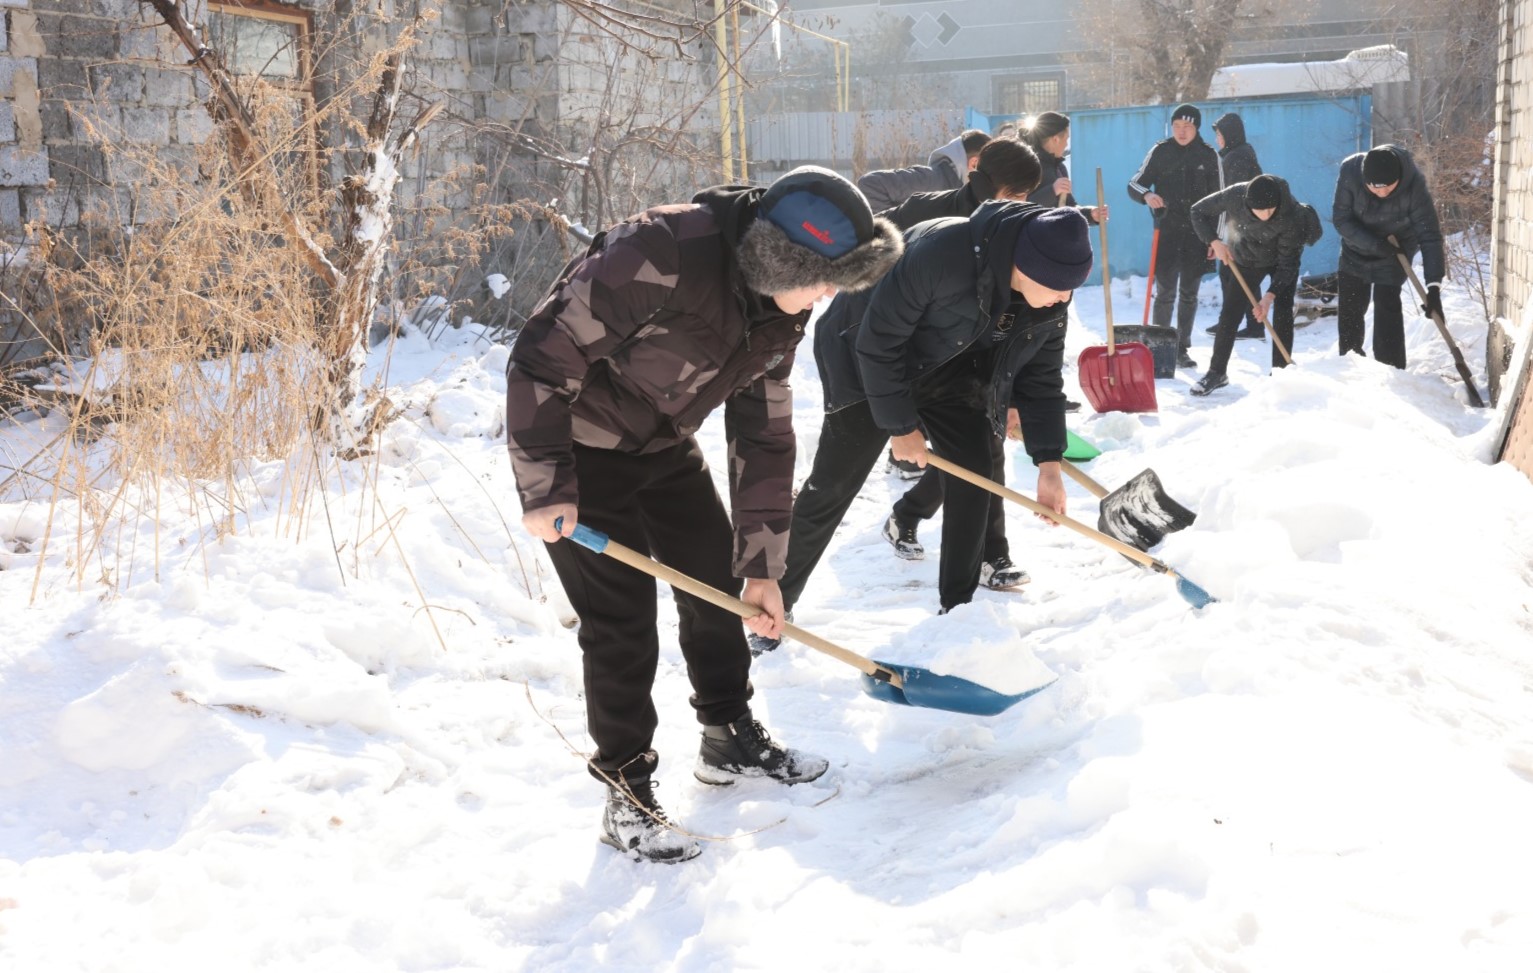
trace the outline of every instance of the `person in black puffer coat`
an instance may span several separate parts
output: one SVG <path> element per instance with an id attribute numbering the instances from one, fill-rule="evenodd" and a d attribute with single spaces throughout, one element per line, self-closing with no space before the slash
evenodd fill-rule
<path id="1" fill-rule="evenodd" d="M 876 436 L 865 412 L 847 408 L 830 394 L 833 388 L 860 388 L 860 378 L 850 342 L 867 309 L 871 292 L 841 292 L 814 324 L 815 361 L 826 393 L 826 411 L 811 471 L 794 500 L 784 577 L 781 582 L 784 604 L 790 613 L 865 479 L 866 470 L 852 484 L 846 477 L 847 450 L 861 444 L 870 435 Z M 938 218 L 966 218 L 988 199 L 1023 200 L 1037 184 L 1040 173 L 1037 157 L 1019 140 L 1004 138 L 986 144 L 964 188 L 912 196 L 901 205 L 879 214 L 910 234 L 913 228 Z M 905 520 L 899 535 L 891 540 L 901 557 L 918 558 L 924 555 L 915 534 L 920 518 L 931 516 L 944 502 L 940 479 L 927 484 L 928 471 L 900 504 Z M 997 497 L 992 499 L 983 541 L 984 556 L 994 575 L 998 563 L 1010 564 L 1003 509 Z M 1004 455 L 999 438 L 992 438 L 988 475 L 1004 480 Z M 751 632 L 747 638 L 755 655 L 776 648 L 780 639 Z"/>
<path id="2" fill-rule="evenodd" d="M 1445 272 L 1443 241 L 1435 205 L 1425 180 L 1406 149 L 1387 143 L 1348 157 L 1341 164 L 1333 204 L 1332 221 L 1342 240 L 1338 269 L 1338 330 L 1340 354 L 1362 353 L 1365 330 L 1364 315 L 1371 301 L 1373 308 L 1373 357 L 1401 369 L 1407 365 L 1400 289 L 1408 277 L 1397 255 L 1412 259 L 1420 250 L 1428 296 L 1422 312 L 1441 315 L 1440 284 Z M 1387 240 L 1390 234 L 1396 237 L 1398 248 Z"/>
<path id="3" fill-rule="evenodd" d="M 1235 112 L 1227 112 L 1213 123 L 1220 166 L 1220 187 L 1225 188 L 1240 183 L 1245 183 L 1261 175 L 1263 171 L 1254 148 L 1246 139 L 1244 122 Z M 1265 331 L 1253 314 L 1247 313 L 1244 328 L 1235 333 L 1235 338 L 1265 339 Z M 1219 271 L 1222 287 L 1227 290 L 1232 284 L 1228 267 L 1220 262 Z M 1208 334 L 1216 334 L 1218 323 L 1206 329 Z M 1229 242 L 1223 233 L 1222 220 L 1220 238 Z"/>
<path id="4" fill-rule="evenodd" d="M 1292 349 L 1294 297 L 1298 279 L 1300 255 L 1305 242 L 1306 216 L 1284 179 L 1265 173 L 1248 182 L 1235 184 L 1201 200 L 1191 210 L 1194 229 L 1225 267 L 1233 265 L 1250 287 L 1258 288 L 1263 278 L 1272 278 L 1256 312 L 1259 320 L 1271 319 L 1275 332 L 1285 348 Z M 1235 339 L 1235 326 L 1252 306 L 1234 273 L 1224 274 L 1223 304 L 1218 322 L 1212 360 L 1204 377 L 1190 390 L 1201 397 L 1228 384 L 1226 369 Z M 1272 348 L 1272 367 L 1283 367 L 1286 363 L 1277 347 Z"/>
<path id="5" fill-rule="evenodd" d="M 1156 217 L 1161 235 L 1154 284 L 1153 324 L 1169 327 L 1175 305 L 1179 346 L 1178 367 L 1197 367 L 1189 353 L 1201 277 L 1211 270 L 1207 248 L 1192 230 L 1190 211 L 1193 203 L 1220 189 L 1217 153 L 1197 134 L 1202 115 L 1194 105 L 1181 104 L 1172 111 L 1172 136 L 1155 144 L 1127 186 L 1130 198 L 1151 208 Z"/>
<path id="6" fill-rule="evenodd" d="M 1065 501 L 1059 462 L 1066 446 L 1062 366 L 1068 305 L 1074 291 L 1089 275 L 1093 260 L 1086 220 L 1074 209 L 996 200 L 982 204 L 968 220 L 947 219 L 922 223 L 905 234 L 914 259 L 897 264 L 873 291 L 862 319 L 816 350 L 829 411 L 837 413 L 844 436 L 832 443 L 822 438 L 819 449 L 829 455 L 821 488 L 843 513 L 850 505 L 885 442 L 892 440 L 896 456 L 925 465 L 928 438 L 937 452 L 967 469 L 991 476 L 993 439 L 1007 431 L 1011 409 L 1016 409 L 1026 451 L 1038 468 L 1038 501 L 1063 514 Z M 979 583 L 989 493 L 953 477 L 945 482 L 938 598 L 943 611 L 970 601 Z M 790 531 L 787 579 L 817 562 L 825 547 L 810 548 L 796 531 Z M 799 500 L 812 492 L 806 483 Z"/>

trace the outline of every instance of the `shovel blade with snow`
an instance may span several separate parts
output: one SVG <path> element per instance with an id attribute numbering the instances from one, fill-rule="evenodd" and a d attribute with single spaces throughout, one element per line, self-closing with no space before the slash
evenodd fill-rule
<path id="1" fill-rule="evenodd" d="M 1118 488 L 1100 497 L 1098 531 L 1145 552 L 1159 544 L 1168 534 L 1183 530 L 1194 523 L 1197 515 L 1169 496 L 1154 469 L 1145 469 Z"/>
<path id="2" fill-rule="evenodd" d="M 976 715 L 995 715 L 1044 688 L 1040 687 L 1017 694 L 1005 694 L 963 678 L 935 673 L 919 667 L 875 662 L 789 623 L 785 623 L 784 635 L 861 670 L 863 689 L 869 695 L 882 701 Z M 693 596 L 745 618 L 756 616 L 761 610 L 612 540 L 602 532 L 577 524 L 569 539 L 595 552 L 605 554 Z"/>

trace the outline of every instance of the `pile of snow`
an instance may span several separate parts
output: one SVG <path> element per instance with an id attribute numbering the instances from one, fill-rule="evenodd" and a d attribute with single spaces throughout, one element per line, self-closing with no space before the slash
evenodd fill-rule
<path id="1" fill-rule="evenodd" d="M 1072 428 L 1105 451 L 1085 469 L 1111 488 L 1149 466 L 1199 519 L 1154 552 L 1220 600 L 1194 611 L 1166 578 L 1018 509 L 1007 514 L 1012 557 L 1034 580 L 937 617 L 937 520 L 922 526 L 928 560 L 899 561 L 878 530 L 906 482 L 874 471 L 796 610 L 797 624 L 865 656 L 948 671 L 1003 690 L 1054 684 L 995 718 L 892 705 L 862 694 L 856 669 L 790 642 L 754 664 L 755 712 L 782 741 L 831 758 L 825 778 L 793 789 L 762 781 L 710 789 L 689 776 L 698 740 L 670 597 L 660 589 L 659 798 L 706 849 L 692 864 L 636 866 L 596 841 L 603 790 L 586 774 L 581 664 L 568 608 L 541 551 L 524 533 L 502 438 L 505 353 L 471 325 L 427 339 L 413 327 L 376 357 L 403 416 L 387 429 L 377 457 L 333 471 L 301 501 L 288 463 L 253 463 L 238 483 L 239 530 L 220 540 L 185 491 L 133 499 L 162 513 L 101 550 L 76 550 L 72 498 L 50 512 L 41 486 L 19 477 L 0 503 L 0 965 L 9 970 L 506 971 L 1036 968 L 1042 970 L 1524 970 L 1533 951 L 1533 711 L 1527 704 L 1533 624 L 1533 485 L 1516 469 L 1488 464 L 1499 416 L 1470 408 L 1436 329 L 1413 318 L 1407 371 L 1336 355 L 1333 318 L 1298 332 L 1295 367 L 1269 377 L 1265 342 L 1237 342 L 1230 387 L 1202 400 L 1185 395 L 1196 371 L 1158 382 L 1158 413 L 1072 416 Z M 810 355 L 801 355 L 794 384 L 802 475 L 818 443 L 821 395 Z M 54 416 L 0 426 L 0 460 L 15 469 L 63 428 Z M 1470 363 L 1484 361 L 1482 314 L 1463 289 L 1448 286 L 1447 315 Z M 1077 293 L 1068 358 L 1102 341 L 1100 290 Z M 723 425 L 715 416 L 699 435 L 725 491 Z M 1071 516 L 1095 524 L 1096 501 L 1069 482 Z M 1193 355 L 1206 364 L 1212 307 L 1202 308 Z M 1014 454 L 1011 486 L 1032 493 L 1032 467 Z"/>

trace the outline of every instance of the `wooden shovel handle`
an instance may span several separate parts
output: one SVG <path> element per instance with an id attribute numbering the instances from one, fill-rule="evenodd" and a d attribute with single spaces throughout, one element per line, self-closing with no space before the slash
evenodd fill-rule
<path id="1" fill-rule="evenodd" d="M 612 540 L 599 532 L 577 527 L 576 531 L 588 530 L 585 539 L 593 535 L 600 540 L 592 543 L 584 539 L 577 541 L 592 550 L 596 550 L 676 588 L 744 618 L 760 615 L 761 610 Z M 873 678 L 903 689 L 903 681 L 898 673 L 880 666 L 875 662 L 789 623 L 784 624 L 784 634 L 808 646 L 854 667 Z"/>
<path id="2" fill-rule="evenodd" d="M 1026 508 L 1159 572 L 1180 577 L 1169 566 L 1141 550 L 1087 526 L 1065 515 L 1059 514 L 1033 499 L 962 467 L 929 451 L 926 458 L 929 464 L 949 474 Z"/>
<path id="3" fill-rule="evenodd" d="M 1099 229 L 1103 286 L 1104 313 L 1107 333 L 1108 355 L 1110 359 L 1115 353 L 1115 347 L 1108 253 L 1108 235 L 1107 222 L 1104 220 L 1098 224 Z M 1096 167 L 1096 183 L 1098 206 L 1105 198 L 1102 168 Z M 1109 371 L 1109 381 L 1112 382 L 1113 377 Z"/>
<path id="4" fill-rule="evenodd" d="M 1226 265 L 1240 285 L 1252 306 L 1253 310 L 1258 306 L 1259 302 L 1233 261 L 1228 261 Z M 1262 322 L 1272 340 L 1287 363 L 1291 365 L 1293 361 L 1288 350 L 1283 344 L 1264 313 L 1262 317 Z"/>
<path id="5" fill-rule="evenodd" d="M 1104 498 L 1108 495 L 1108 490 L 1068 460 L 1061 459 L 1061 464 L 1065 473 L 1099 499 Z"/>
<path id="6" fill-rule="evenodd" d="M 1450 350 L 1457 370 L 1466 387 L 1471 403 L 1476 407 L 1484 407 L 1484 402 L 1478 392 L 1475 382 L 1459 349 L 1448 331 L 1444 320 L 1438 314 L 1430 314 L 1431 319 Z M 1408 258 L 1398 250 L 1399 245 L 1395 235 L 1387 235 L 1387 239 L 1396 249 L 1396 256 L 1407 274 L 1420 300 L 1425 304 L 1427 297 L 1426 291 Z"/>

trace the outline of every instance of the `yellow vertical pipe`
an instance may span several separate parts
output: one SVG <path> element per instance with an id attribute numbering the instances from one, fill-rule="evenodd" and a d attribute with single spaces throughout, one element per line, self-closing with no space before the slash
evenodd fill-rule
<path id="1" fill-rule="evenodd" d="M 716 45 L 719 72 L 720 130 L 720 147 L 723 176 L 726 183 L 734 182 L 733 165 L 732 123 L 729 86 L 730 78 L 727 54 L 728 48 L 727 28 L 725 18 L 726 0 L 714 0 Z"/>
<path id="2" fill-rule="evenodd" d="M 739 33 L 739 4 L 733 4 L 731 10 L 732 48 L 735 84 L 737 93 L 734 99 L 737 127 L 736 135 L 738 144 L 740 175 L 740 182 L 749 182 L 747 156 L 746 121 L 744 110 L 744 88 L 741 64 Z"/>

